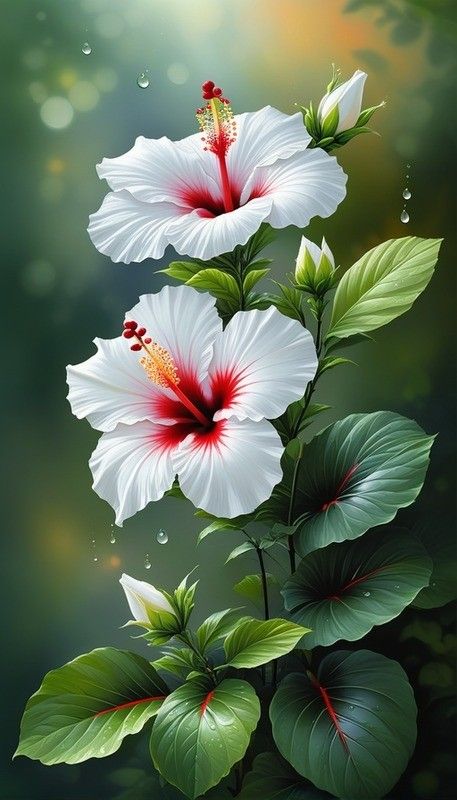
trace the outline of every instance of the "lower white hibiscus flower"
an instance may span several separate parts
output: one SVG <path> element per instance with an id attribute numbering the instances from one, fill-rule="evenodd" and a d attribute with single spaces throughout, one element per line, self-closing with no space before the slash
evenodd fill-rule
<path id="1" fill-rule="evenodd" d="M 292 401 L 299 399 L 318 368 L 312 335 L 297 322 L 282 316 L 275 308 L 236 313 L 223 332 L 213 297 L 186 286 L 163 288 L 159 293 L 143 295 L 125 320 L 123 335 L 111 340 L 95 340 L 99 352 L 81 364 L 68 367 L 69 401 L 77 418 L 86 417 L 93 427 L 104 432 L 90 460 L 95 491 L 115 509 L 117 525 L 153 501 L 160 499 L 178 476 L 181 489 L 194 505 L 218 516 L 231 517 L 250 512 L 267 499 L 282 476 L 280 461 L 283 449 L 279 435 L 269 420 L 278 417 Z"/>
<path id="2" fill-rule="evenodd" d="M 256 112 L 233 116 L 229 102 L 211 80 L 202 85 L 205 105 L 196 112 L 202 132 L 173 143 L 166 136 L 156 140 L 139 137 L 130 151 L 116 158 L 104 158 L 97 168 L 100 178 L 106 179 L 112 191 L 105 198 L 99 210 L 91 216 L 88 231 L 95 246 L 115 262 L 140 262 L 147 258 L 160 259 L 169 243 L 179 253 L 207 260 L 247 242 L 265 221 L 277 229 L 291 225 L 306 227 L 313 216 L 329 217 L 345 196 L 346 176 L 336 160 L 319 148 L 308 149 L 311 138 L 303 124 L 301 112 L 290 116 L 268 106 Z"/>

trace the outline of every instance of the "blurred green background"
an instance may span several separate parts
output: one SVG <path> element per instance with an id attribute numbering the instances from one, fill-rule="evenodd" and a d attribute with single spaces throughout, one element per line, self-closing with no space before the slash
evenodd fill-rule
<path id="1" fill-rule="evenodd" d="M 65 366 L 85 359 L 93 352 L 92 337 L 117 335 L 124 313 L 143 291 L 158 290 L 166 281 L 154 272 L 174 257 L 170 251 L 162 263 L 116 266 L 94 249 L 86 233 L 88 213 L 97 209 L 106 190 L 95 174 L 95 163 L 128 150 L 137 135 L 180 137 L 194 132 L 200 82 L 212 77 L 231 98 L 235 111 L 254 110 L 268 103 L 293 113 L 294 103 L 320 99 L 334 61 L 348 78 L 357 67 L 367 70 L 366 106 L 387 99 L 387 107 L 373 119 L 380 136 L 362 136 L 337 153 L 349 177 L 348 196 L 332 219 L 311 224 L 307 236 L 325 237 L 344 268 L 370 247 L 386 239 L 410 234 L 445 238 L 437 274 L 412 311 L 375 335 L 376 342 L 353 349 L 359 366 L 333 372 L 321 382 L 317 399 L 333 406 L 326 423 L 351 412 L 387 408 L 414 417 L 429 432 L 440 432 L 423 496 L 410 517 L 429 530 L 452 530 L 454 505 L 455 149 L 455 21 L 450 0 L 385 0 L 77 0 L 1 0 L 2 88 L 6 110 L 2 117 L 3 325 L 3 571 L 3 667 L 1 796 L 3 800 L 64 800 L 115 797 L 148 766 L 143 746 L 129 739 L 112 758 L 76 766 L 47 768 L 22 758 L 11 762 L 23 706 L 47 670 L 103 643 L 145 649 L 119 629 L 129 612 L 117 581 L 122 571 L 170 588 L 198 562 L 201 581 L 197 614 L 238 603 L 231 587 L 244 568 L 256 569 L 249 559 L 222 566 L 235 534 L 210 538 L 196 550 L 196 534 L 201 527 L 189 504 L 167 498 L 115 530 L 111 509 L 93 493 L 87 461 L 99 434 L 72 417 L 66 401 Z M 412 678 L 421 707 L 418 752 L 393 797 L 454 798 L 452 711 L 452 609 L 418 612 L 411 610 L 367 638 L 369 645 L 399 659 Z M 290 269 L 299 244 L 298 230 L 281 231 L 272 250 L 277 278 Z M 401 224 L 402 190 L 410 187 L 409 224 Z M 420 618 L 423 633 L 407 640 L 404 630 Z M 441 664 L 427 681 L 422 674 L 427 663 Z M 155 540 L 160 527 L 170 535 L 166 546 Z M 138 88 L 137 77 L 145 71 L 149 87 Z M 86 41 L 92 53 L 81 52 Z M 145 570 L 146 553 L 152 566 Z"/>

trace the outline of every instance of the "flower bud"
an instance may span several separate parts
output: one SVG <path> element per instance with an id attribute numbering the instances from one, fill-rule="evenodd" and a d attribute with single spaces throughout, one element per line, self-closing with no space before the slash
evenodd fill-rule
<path id="1" fill-rule="evenodd" d="M 322 131 L 322 137 L 334 136 L 355 127 L 361 112 L 364 85 L 368 74 L 358 69 L 349 80 L 329 91 L 322 99 L 318 108 L 317 115 Z"/>
<path id="2" fill-rule="evenodd" d="M 298 286 L 314 294 L 323 294 L 330 289 L 333 283 L 335 268 L 333 255 L 324 238 L 320 248 L 306 237 L 302 236 L 299 252 L 296 260 L 295 281 Z"/>
<path id="3" fill-rule="evenodd" d="M 129 606 L 134 618 L 138 623 L 148 625 L 149 623 L 149 612 L 166 612 L 175 616 L 175 611 L 167 599 L 162 592 L 146 582 L 135 579 L 124 573 L 120 579 L 120 583 L 126 595 Z"/>

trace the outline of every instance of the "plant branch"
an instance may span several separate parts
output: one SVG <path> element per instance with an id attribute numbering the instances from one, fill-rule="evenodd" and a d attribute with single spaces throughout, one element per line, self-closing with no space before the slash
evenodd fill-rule
<path id="1" fill-rule="evenodd" d="M 256 546 L 256 550 L 259 562 L 261 573 L 262 587 L 263 591 L 264 607 L 264 614 L 265 620 L 269 620 L 269 608 L 268 589 L 268 585 L 267 578 L 262 550 L 259 546 Z"/>

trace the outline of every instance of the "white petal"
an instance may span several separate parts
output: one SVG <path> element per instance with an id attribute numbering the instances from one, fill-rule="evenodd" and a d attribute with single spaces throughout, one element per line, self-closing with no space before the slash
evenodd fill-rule
<path id="1" fill-rule="evenodd" d="M 264 311 L 256 310 L 236 313 L 227 326 L 221 338 L 216 341 L 212 360 L 209 369 L 209 381 L 214 385 L 221 387 L 221 395 L 224 396 L 224 384 L 233 386 L 226 393 L 222 408 L 215 413 L 214 420 L 235 416 L 239 419 L 259 420 L 265 417 L 272 419 L 280 415 L 290 403 L 302 397 L 307 384 L 314 377 L 317 367 L 317 356 L 311 334 L 296 321 L 286 318 L 276 309 L 272 307 Z"/>
<path id="2" fill-rule="evenodd" d="M 213 344 L 222 331 L 222 322 L 215 307 L 216 299 L 207 293 L 201 293 L 189 286 L 179 286 L 175 287 L 165 286 L 159 293 L 141 295 L 139 302 L 126 314 L 126 319 L 133 319 L 146 328 L 149 335 L 172 355 L 182 379 L 185 375 L 200 383 L 204 379 L 213 351 Z"/>
<path id="3" fill-rule="evenodd" d="M 121 526 L 123 521 L 145 507 L 149 502 L 159 500 L 172 484 L 175 474 L 171 456 L 173 450 L 168 437 L 169 427 L 147 421 L 129 425 L 120 425 L 113 431 L 102 434 L 89 462 L 94 479 L 93 488 L 99 496 L 110 504 L 116 513 L 116 524 Z"/>
<path id="4" fill-rule="evenodd" d="M 269 214 L 272 206 L 272 197 L 260 197 L 250 201 L 245 205 L 229 213 L 224 213 L 214 217 L 201 217 L 197 211 L 177 219 L 169 228 L 167 234 L 170 242 L 179 254 L 184 254 L 204 260 L 208 260 L 222 253 L 230 252 L 237 244 L 245 244 L 250 237 L 257 231 L 261 224 Z"/>
<path id="5" fill-rule="evenodd" d="M 322 122 L 337 104 L 339 113 L 338 124 L 335 134 L 353 127 L 357 121 L 360 114 L 363 95 L 364 85 L 367 77 L 366 73 L 360 70 L 357 70 L 350 79 L 334 89 L 321 100 L 318 110 L 318 117 Z"/>
<path id="6" fill-rule="evenodd" d="M 214 202 L 220 194 L 217 183 L 205 172 L 201 159 L 196 152 L 180 147 L 166 137 L 155 140 L 139 136 L 131 150 L 117 158 L 105 158 L 97 167 L 99 178 L 105 178 L 112 189 L 116 191 L 125 189 L 138 200 L 151 203 L 170 202 L 189 207 L 188 195 L 205 194 L 213 195 Z M 204 153 L 202 144 L 200 152 Z"/>
<path id="7" fill-rule="evenodd" d="M 323 236 L 322 241 L 321 248 L 322 252 L 328 259 L 333 267 L 335 266 L 335 263 L 333 254 L 328 245 L 324 237 Z"/>
<path id="8" fill-rule="evenodd" d="M 280 480 L 282 476 L 280 461 L 283 449 L 279 435 L 270 423 L 264 420 L 255 423 L 248 420 L 240 421 L 233 418 L 217 424 L 222 427 L 220 435 L 212 442 L 196 434 L 189 435 L 173 453 L 173 462 L 183 492 L 195 506 L 217 516 L 230 518 L 253 511 L 258 505 L 269 497 L 273 488 Z"/>
<path id="9" fill-rule="evenodd" d="M 316 267 L 319 262 L 321 255 L 321 249 L 313 242 L 304 236 L 302 236 L 298 255 L 296 261 L 296 266 L 301 265 L 305 258 L 307 251 Z"/>
<path id="10" fill-rule="evenodd" d="M 246 185 L 241 202 L 244 202 L 252 193 L 272 198 L 272 211 L 266 220 L 276 229 L 292 225 L 299 227 L 306 227 L 313 216 L 328 217 L 333 213 L 346 194 L 345 186 L 347 177 L 334 157 L 329 156 L 322 150 L 317 148 L 298 153 L 286 160 L 279 161 L 271 166 L 257 168 Z"/>
<path id="11" fill-rule="evenodd" d="M 89 217 L 88 233 L 95 247 L 102 253 L 109 256 L 113 261 L 126 263 L 142 261 L 147 258 L 161 259 L 168 244 L 166 232 L 171 222 L 189 211 L 172 203 L 159 202 L 152 204 L 135 199 L 129 192 L 123 190 L 118 192 L 110 192 L 104 199 L 100 209 Z"/>
<path id="12" fill-rule="evenodd" d="M 164 611 L 174 614 L 174 611 L 170 603 L 162 593 L 149 583 L 135 579 L 127 574 L 123 573 L 119 581 L 126 595 L 127 600 L 134 619 L 141 622 L 148 622 L 147 608 L 155 611 Z"/>
<path id="13" fill-rule="evenodd" d="M 241 191 L 245 183 L 254 169 L 259 166 L 266 166 L 274 163 L 279 159 L 286 159 L 295 153 L 306 149 L 311 139 L 304 125 L 302 114 L 287 115 L 270 106 L 266 106 L 258 111 L 235 116 L 236 126 L 236 139 L 228 152 L 227 164 L 229 173 L 234 183 L 238 183 Z"/>
<path id="14" fill-rule="evenodd" d="M 113 430 L 119 422 L 132 424 L 141 420 L 155 418 L 155 401 L 163 392 L 151 382 L 139 362 L 139 354 L 131 351 L 128 343 L 122 336 L 111 340 L 95 339 L 94 342 L 98 349 L 97 353 L 84 362 L 74 366 L 67 366 L 67 379 L 69 390 L 67 398 L 70 402 L 73 414 L 80 419 L 86 417 L 93 428 L 103 431 Z"/>

